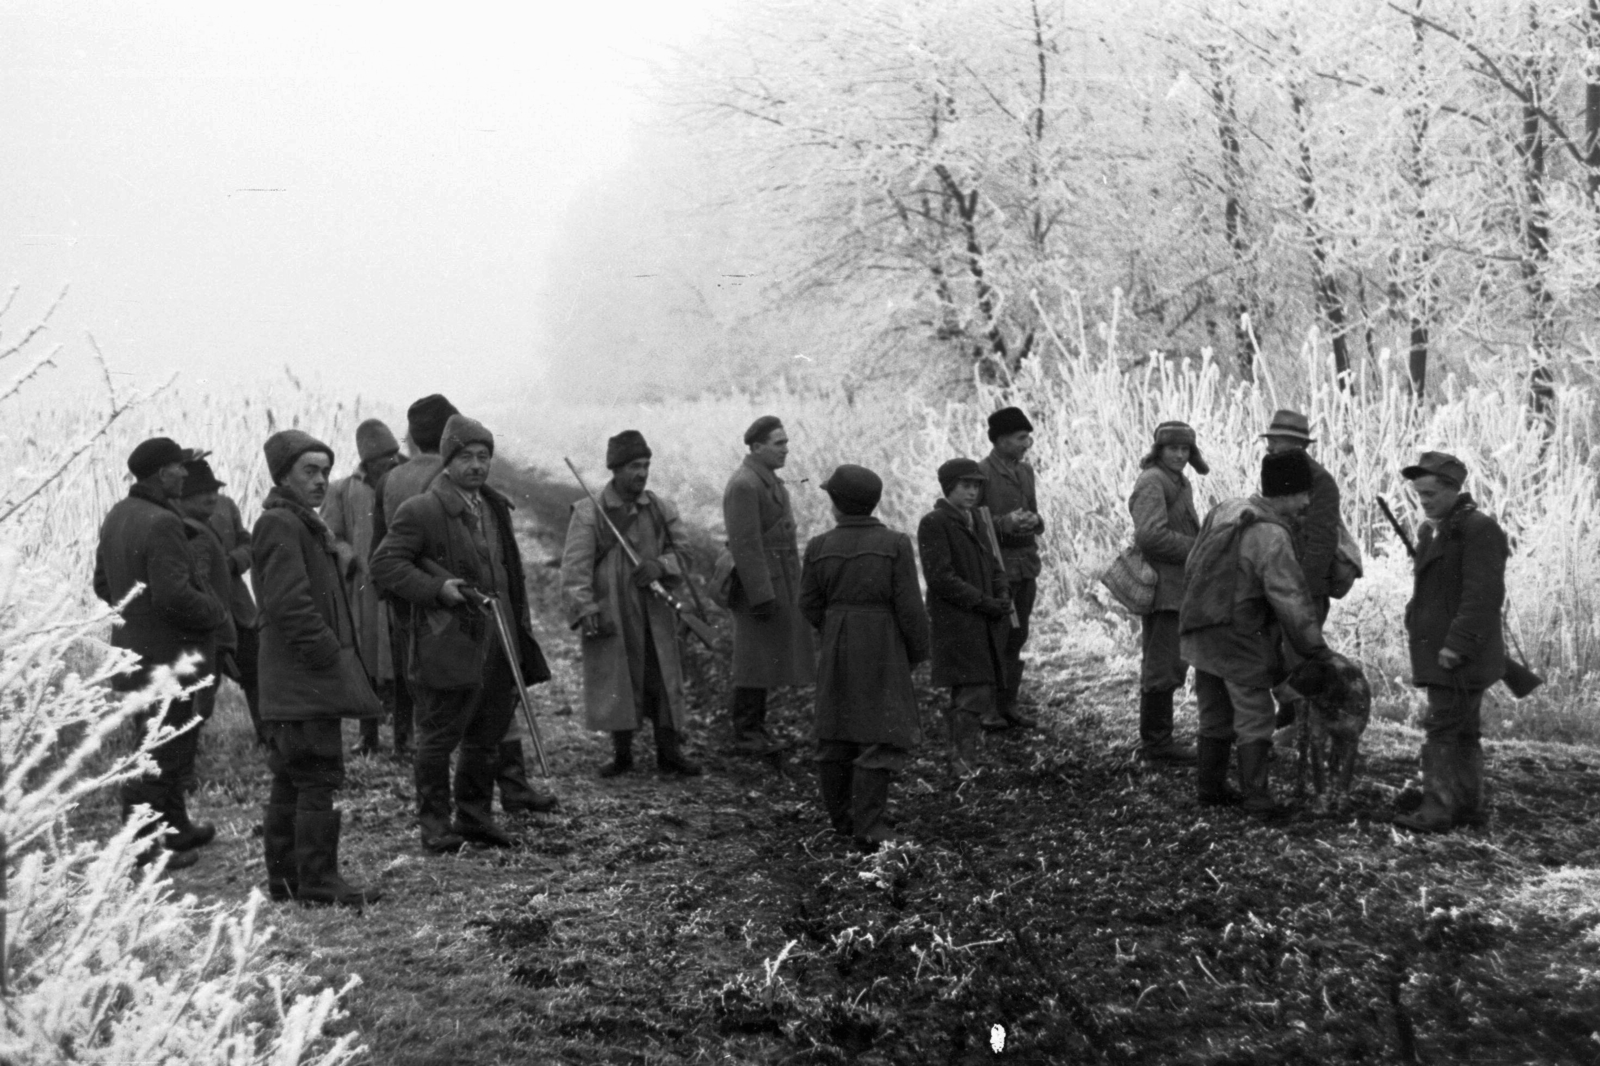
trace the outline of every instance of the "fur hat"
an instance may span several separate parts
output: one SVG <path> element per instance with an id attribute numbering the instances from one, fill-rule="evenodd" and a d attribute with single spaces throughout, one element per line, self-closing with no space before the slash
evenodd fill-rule
<path id="1" fill-rule="evenodd" d="M 359 460 L 364 463 L 398 453 L 400 445 L 387 425 L 378 418 L 364 420 L 358 427 L 356 433 L 356 443 Z"/>
<path id="2" fill-rule="evenodd" d="M 1154 432 L 1152 451 L 1142 465 L 1147 466 L 1152 465 L 1159 460 L 1162 447 L 1169 445 L 1187 445 L 1191 448 L 1189 464 L 1198 473 L 1204 475 L 1209 473 L 1209 466 L 1203 457 L 1199 448 L 1195 431 L 1189 424 L 1181 421 L 1166 421 L 1157 426 Z"/>
<path id="3" fill-rule="evenodd" d="M 184 497 L 194 496 L 215 491 L 225 486 L 216 476 L 209 463 L 203 458 L 195 458 L 184 463 L 186 474 L 182 492 Z"/>
<path id="4" fill-rule="evenodd" d="M 1261 467 L 1261 495 L 1271 498 L 1287 496 L 1309 492 L 1312 487 L 1312 470 L 1310 457 L 1302 450 L 1292 450 L 1264 456 Z"/>
<path id="5" fill-rule="evenodd" d="M 747 446 L 764 443 L 773 432 L 784 427 L 781 421 L 776 415 L 763 415 L 755 420 L 746 431 L 743 438 L 744 442 Z"/>
<path id="6" fill-rule="evenodd" d="M 1018 432 L 1032 432 L 1034 428 L 1032 424 L 1023 412 L 1015 406 L 1009 406 L 994 412 L 988 418 L 988 437 L 991 442 L 996 441 L 999 437 Z"/>
<path id="7" fill-rule="evenodd" d="M 280 481 L 290 470 L 299 457 L 311 451 L 319 451 L 328 455 L 331 466 L 335 453 L 330 447 L 303 431 L 296 429 L 278 431 L 270 436 L 264 444 L 264 452 L 270 476 L 275 483 Z"/>
<path id="8" fill-rule="evenodd" d="M 608 440 L 606 458 L 606 469 L 615 470 L 637 459 L 649 459 L 653 454 L 639 430 L 625 430 Z"/>
<path id="9" fill-rule="evenodd" d="M 408 438 L 423 452 L 435 452 L 439 450 L 442 433 L 449 418 L 458 413 L 458 409 L 441 394 L 432 394 L 416 401 L 407 409 Z"/>
<path id="10" fill-rule="evenodd" d="M 845 464 L 837 467 L 820 487 L 828 493 L 834 505 L 843 513 L 854 516 L 869 516 L 881 500 L 883 485 L 881 478 L 873 470 L 857 465 Z"/>
<path id="11" fill-rule="evenodd" d="M 955 458 L 944 463 L 938 468 L 937 475 L 943 493 L 947 496 L 957 481 L 962 480 L 987 481 L 987 476 L 976 461 L 969 458 Z"/>
<path id="12" fill-rule="evenodd" d="M 144 441 L 135 447 L 128 457 L 127 464 L 129 470 L 138 481 L 155 475 L 163 466 L 173 463 L 185 463 L 210 453 L 183 448 L 169 437 L 156 437 Z"/>
<path id="13" fill-rule="evenodd" d="M 495 445 L 493 435 L 487 428 L 477 421 L 457 413 L 450 416 L 444 427 L 440 442 L 440 453 L 444 464 L 448 465 L 456 454 L 469 444 L 479 443 L 487 445 L 489 452 L 493 455 Z"/>

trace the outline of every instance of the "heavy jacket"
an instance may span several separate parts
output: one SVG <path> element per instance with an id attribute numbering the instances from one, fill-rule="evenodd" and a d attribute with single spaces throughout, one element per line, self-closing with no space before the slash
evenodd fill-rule
<path id="1" fill-rule="evenodd" d="M 330 485 L 320 513 L 335 539 L 349 546 L 357 562 L 346 583 L 363 659 L 375 680 L 381 682 L 395 680 L 387 611 L 381 603 L 369 571 L 374 532 L 375 490 L 359 471 Z"/>
<path id="2" fill-rule="evenodd" d="M 219 494 L 217 505 L 209 520 L 209 524 L 223 546 L 227 556 L 230 579 L 230 585 L 227 600 L 236 629 L 253 629 L 258 625 L 257 607 L 249 585 L 244 576 L 253 566 L 250 531 L 245 527 L 237 503 L 229 497 Z"/>
<path id="3" fill-rule="evenodd" d="M 230 559 L 224 545 L 209 522 L 185 517 L 184 522 L 190 545 L 207 588 L 220 602 L 227 603 L 231 590 Z M 238 629 L 230 611 L 224 611 L 224 622 L 212 632 L 208 644 L 216 650 L 234 652 L 238 647 Z"/>
<path id="4" fill-rule="evenodd" d="M 1313 476 L 1309 507 L 1296 523 L 1293 532 L 1295 552 L 1304 573 L 1308 589 L 1314 598 L 1328 596 L 1330 572 L 1337 552 L 1341 524 L 1340 491 L 1331 474 L 1313 459 L 1310 463 Z"/>
<path id="5" fill-rule="evenodd" d="M 922 739 L 911 670 L 929 656 L 929 629 L 910 539 L 869 516 L 840 518 L 838 527 L 809 541 L 804 558 L 800 606 L 806 618 L 820 633 L 814 728 L 815 739 L 911 748 Z"/>
<path id="6" fill-rule="evenodd" d="M 586 617 L 598 615 L 604 635 L 582 639 L 586 725 L 597 731 L 635 730 L 641 727 L 640 701 L 645 679 L 646 641 L 652 642 L 660 668 L 672 728 L 681 732 L 686 726 L 686 707 L 675 611 L 659 597 L 632 584 L 635 568 L 605 523 L 598 518 L 593 502 L 586 498 L 573 505 L 562 560 L 562 592 L 570 624 L 576 629 Z M 683 581 L 681 564 L 671 547 L 687 543 L 677 508 L 647 490 L 636 503 L 626 503 L 608 482 L 600 494 L 601 504 L 642 560 L 658 560 L 666 571 L 661 583 L 669 587 Z"/>
<path id="7" fill-rule="evenodd" d="M 1414 568 L 1414 593 L 1405 611 L 1414 684 L 1485 688 L 1501 678 L 1505 669 L 1502 617 L 1505 569 L 1509 551 L 1506 536 L 1493 518 L 1478 510 L 1470 496 L 1463 493 L 1450 513 L 1436 525 L 1429 523 L 1420 531 Z M 1442 647 L 1458 652 L 1466 661 L 1454 670 L 1446 670 L 1437 660 Z"/>
<path id="8" fill-rule="evenodd" d="M 1006 616 L 988 618 L 977 609 L 984 599 L 1010 596 L 1004 564 L 993 556 L 975 514 L 970 529 L 960 511 L 942 499 L 918 524 L 918 545 L 926 588 L 931 637 L 932 682 L 936 687 L 1002 683 L 1006 675 L 1003 666 L 1005 645 L 1010 623 Z"/>
<path id="9" fill-rule="evenodd" d="M 787 489 L 773 471 L 748 455 L 725 487 L 723 509 L 728 545 L 734 561 L 737 586 L 730 603 L 734 621 L 733 684 L 737 687 L 766 688 L 810 684 L 814 676 L 814 650 L 811 630 L 798 608 L 800 565 L 796 529 Z M 775 604 L 775 613 L 768 619 L 755 618 L 748 608 L 770 601 Z"/>
<path id="10" fill-rule="evenodd" d="M 224 603 L 209 591 L 190 543 L 184 520 L 165 499 L 135 483 L 128 496 L 112 507 L 101 527 L 93 582 L 97 597 L 115 606 L 140 582 L 145 588 L 123 608 L 120 622 L 113 628 L 112 645 L 139 653 L 143 661 L 139 671 L 115 679 L 114 686 L 119 692 L 141 688 L 148 680 L 149 667 L 171 663 L 186 651 L 202 652 L 228 614 Z"/>
<path id="11" fill-rule="evenodd" d="M 1246 686 L 1264 689 L 1278 684 L 1287 674 L 1281 645 L 1285 639 L 1304 658 L 1325 647 L 1316 611 L 1294 553 L 1290 528 L 1262 500 L 1255 497 L 1224 500 L 1209 512 L 1189 559 L 1187 581 L 1180 616 L 1181 656 L 1197 669 Z"/>
<path id="12" fill-rule="evenodd" d="M 1200 527 L 1191 484 L 1183 474 L 1172 472 L 1156 461 L 1143 469 L 1137 478 L 1129 500 L 1129 509 L 1135 525 L 1134 543 L 1158 575 L 1156 595 L 1152 611 L 1172 611 L 1180 609 L 1184 598 L 1185 564 Z"/>
<path id="13" fill-rule="evenodd" d="M 413 456 L 394 467 L 381 478 L 376 486 L 373 510 L 373 536 L 370 549 L 375 553 L 394 520 L 400 506 L 408 500 L 427 491 L 443 469 L 443 462 L 439 453 L 425 453 Z"/>
<path id="14" fill-rule="evenodd" d="M 1009 580 L 1014 583 L 1038 577 L 1042 569 L 1037 540 L 1043 529 L 1043 522 L 1030 533 L 1019 533 L 1014 513 L 1021 509 L 1038 514 L 1034 470 L 1026 460 L 1011 461 L 992 450 L 990 454 L 978 464 L 987 477 L 978 505 L 988 507 L 994 519 L 995 529 Z"/>
<path id="15" fill-rule="evenodd" d="M 370 716 L 380 712 L 360 656 L 334 539 L 318 515 L 282 486 L 271 489 L 252 533 L 252 547 L 261 618 L 259 662 L 260 714 L 265 721 L 287 721 Z"/>
<path id="16" fill-rule="evenodd" d="M 497 641 L 492 620 L 470 603 L 447 608 L 438 597 L 447 578 L 431 572 L 424 564 L 431 563 L 481 589 L 494 587 L 491 563 L 479 553 L 475 539 L 477 519 L 449 478 L 437 478 L 427 491 L 402 503 L 384 539 L 371 559 L 371 573 L 380 588 L 411 606 L 409 628 L 411 681 L 435 689 L 467 688 L 481 685 L 486 654 Z M 522 560 L 510 518 L 511 502 L 499 492 L 486 486 L 481 491 L 483 513 L 495 524 L 508 582 L 506 591 L 508 623 L 516 629 L 523 679 L 530 685 L 550 679 L 549 669 L 531 629 Z"/>

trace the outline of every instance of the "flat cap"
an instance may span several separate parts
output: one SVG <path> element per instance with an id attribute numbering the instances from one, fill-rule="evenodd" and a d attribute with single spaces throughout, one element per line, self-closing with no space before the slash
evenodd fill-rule
<path id="1" fill-rule="evenodd" d="M 183 448 L 169 437 L 157 437 L 145 440 L 135 447 L 128 457 L 127 466 L 135 478 L 141 480 L 155 474 L 163 467 L 172 463 L 183 463 L 206 456 L 209 452 Z"/>
<path id="2" fill-rule="evenodd" d="M 865 467 L 852 464 L 844 464 L 837 467 L 820 486 L 830 497 L 839 510 L 847 514 L 862 516 L 871 514 L 881 499 L 883 484 L 879 475 Z"/>
<path id="3" fill-rule="evenodd" d="M 976 461 L 965 457 L 950 459 L 938 468 L 937 475 L 942 491 L 947 494 L 958 480 L 970 480 L 987 481 L 987 476 Z"/>
<path id="4" fill-rule="evenodd" d="M 1429 451 L 1421 454 L 1417 463 L 1406 467 L 1401 472 L 1403 477 L 1412 480 L 1426 476 L 1436 476 L 1451 482 L 1458 487 L 1464 483 L 1468 471 L 1466 465 L 1452 454 L 1436 451 Z"/>

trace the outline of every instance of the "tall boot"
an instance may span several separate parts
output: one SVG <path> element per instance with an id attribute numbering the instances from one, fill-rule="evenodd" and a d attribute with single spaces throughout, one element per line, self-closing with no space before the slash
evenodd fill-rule
<path id="1" fill-rule="evenodd" d="M 394 750 L 396 757 L 409 756 L 412 750 L 414 729 L 414 703 L 407 683 L 403 677 L 398 677 L 394 683 L 393 722 L 393 732 Z"/>
<path id="2" fill-rule="evenodd" d="M 1469 741 L 1459 742 L 1455 754 L 1456 783 L 1459 789 L 1459 804 L 1454 817 L 1455 825 L 1479 828 L 1486 826 L 1489 820 L 1489 812 L 1484 780 L 1484 760 L 1480 742 L 1475 738 Z"/>
<path id="3" fill-rule="evenodd" d="M 631 771 L 634 767 L 632 747 L 634 730 L 617 730 L 612 732 L 613 750 L 613 760 L 599 770 L 599 776 L 603 778 L 611 778 Z"/>
<path id="4" fill-rule="evenodd" d="M 298 877 L 296 900 L 308 905 L 339 905 L 360 907 L 382 898 L 381 890 L 349 885 L 342 877 L 338 868 L 338 847 L 341 830 L 341 814 L 337 811 L 295 811 L 295 855 Z"/>
<path id="5" fill-rule="evenodd" d="M 853 767 L 851 812 L 853 836 L 857 847 L 866 852 L 875 851 L 881 843 L 893 839 L 885 818 L 892 775 L 890 770 Z"/>
<path id="6" fill-rule="evenodd" d="M 515 847 L 522 841 L 496 826 L 492 811 L 492 802 L 498 752 L 463 745 L 458 757 L 454 781 L 455 820 L 451 825 L 452 831 L 472 842 L 491 847 Z"/>
<path id="7" fill-rule="evenodd" d="M 501 808 L 507 814 L 529 812 L 549 812 L 558 808 L 559 800 L 554 794 L 541 790 L 530 782 L 525 769 L 523 745 L 519 740 L 507 740 L 499 744 L 499 760 L 495 781 L 499 789 Z"/>
<path id="8" fill-rule="evenodd" d="M 741 753 L 764 756 L 778 751 L 780 747 L 769 733 L 766 722 L 767 710 L 767 690 L 763 688 L 736 687 L 733 694 L 732 711 L 734 738 L 734 748 Z"/>
<path id="9" fill-rule="evenodd" d="M 817 763 L 819 784 L 823 805 L 835 833 L 846 837 L 853 836 L 852 803 L 853 766 L 847 762 L 828 761 Z"/>
<path id="10" fill-rule="evenodd" d="M 657 721 L 654 725 L 657 767 L 660 771 L 684 777 L 702 776 L 702 767 L 688 759 L 682 752 L 680 734 L 670 726 Z"/>
<path id="11" fill-rule="evenodd" d="M 977 770 L 979 738 L 982 733 L 979 716 L 966 711 L 953 708 L 946 714 L 950 743 L 949 755 L 951 767 L 958 778 L 971 777 Z"/>
<path id="12" fill-rule="evenodd" d="M 156 860 L 165 851 L 169 851 L 166 869 L 170 871 L 189 867 L 198 863 L 199 857 L 195 850 L 172 851 L 163 844 L 170 835 L 171 816 L 167 785 L 149 777 L 122 783 L 120 791 L 122 821 L 126 822 L 132 817 L 134 808 L 141 804 L 148 805 L 160 820 L 142 830 L 141 839 L 146 842 L 136 859 L 136 867 L 141 868 Z"/>
<path id="13" fill-rule="evenodd" d="M 1005 662 L 1006 684 L 998 690 L 998 714 L 1011 725 L 1026 729 L 1037 728 L 1037 719 L 1018 710 L 1018 704 L 1025 663 L 1018 659 Z"/>
<path id="14" fill-rule="evenodd" d="M 1241 794 L 1229 786 L 1227 779 L 1231 752 L 1233 745 L 1233 740 L 1201 737 L 1198 742 L 1197 789 L 1198 803 L 1203 806 L 1227 806 L 1238 805 L 1242 799 Z"/>
<path id="15" fill-rule="evenodd" d="M 269 804 L 264 807 L 263 836 L 268 893 L 271 900 L 281 902 L 293 899 L 297 892 L 299 880 L 296 852 L 296 807 L 285 804 Z"/>
<path id="16" fill-rule="evenodd" d="M 447 763 L 443 780 L 419 767 L 416 777 L 418 816 L 422 847 L 431 853 L 449 853 L 459 851 L 465 844 L 465 838 L 451 829 L 451 803 Z"/>
<path id="17" fill-rule="evenodd" d="M 1394 817 L 1394 825 L 1419 832 L 1447 832 L 1455 826 L 1455 816 L 1459 806 L 1453 779 L 1455 769 L 1454 744 L 1430 740 L 1423 743 L 1420 753 L 1424 795 L 1422 804 L 1416 811 Z"/>
<path id="18" fill-rule="evenodd" d="M 1272 745 L 1270 739 L 1237 744 L 1237 752 L 1243 809 L 1251 814 L 1270 815 L 1278 810 L 1270 785 L 1270 754 Z"/>
<path id="19" fill-rule="evenodd" d="M 1198 760 L 1195 748 L 1177 743 L 1173 738 L 1173 700 L 1175 689 L 1141 692 L 1140 715 L 1140 756 L 1146 760 L 1179 764 L 1194 764 Z"/>
<path id="20" fill-rule="evenodd" d="M 360 738 L 355 748 L 356 754 L 375 754 L 379 751 L 380 743 L 379 719 L 374 717 L 359 718 L 359 730 Z"/>

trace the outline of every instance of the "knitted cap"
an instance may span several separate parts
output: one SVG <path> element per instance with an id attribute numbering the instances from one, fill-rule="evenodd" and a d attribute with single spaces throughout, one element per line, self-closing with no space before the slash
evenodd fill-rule
<path id="1" fill-rule="evenodd" d="M 608 469 L 615 470 L 637 459 L 647 459 L 652 457 L 652 452 L 639 430 L 625 430 L 608 440 L 605 464 Z"/>
<path id="2" fill-rule="evenodd" d="M 331 465 L 335 454 L 330 447 L 303 431 L 296 429 L 289 429 L 276 432 L 266 440 L 263 448 L 270 476 L 274 482 L 280 481 L 289 471 L 300 456 L 312 451 L 319 451 L 327 454 Z"/>
<path id="3" fill-rule="evenodd" d="M 442 394 L 432 394 L 414 402 L 407 411 L 409 439 L 423 452 L 434 452 L 439 450 L 442 432 L 449 418 L 459 412 Z"/>
<path id="4" fill-rule="evenodd" d="M 494 451 L 494 438 L 492 433 L 479 422 L 458 413 L 450 416 L 444 427 L 440 443 L 440 453 L 443 461 L 447 466 L 456 454 L 469 444 L 479 443 L 487 445 L 491 456 Z"/>

